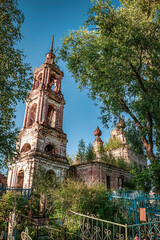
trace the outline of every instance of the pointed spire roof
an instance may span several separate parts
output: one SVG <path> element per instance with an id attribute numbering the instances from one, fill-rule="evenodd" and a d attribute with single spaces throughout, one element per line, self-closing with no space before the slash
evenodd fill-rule
<path id="1" fill-rule="evenodd" d="M 50 53 L 53 53 L 53 47 L 54 35 L 52 35 L 51 47 L 50 48 Z"/>
<path id="2" fill-rule="evenodd" d="M 46 62 L 53 65 L 53 63 L 55 67 L 59 69 L 59 68 L 54 62 L 55 55 L 53 53 L 53 49 L 54 35 L 52 35 L 52 37 L 51 46 L 49 51 L 46 55 L 46 61 L 44 62 Z"/>

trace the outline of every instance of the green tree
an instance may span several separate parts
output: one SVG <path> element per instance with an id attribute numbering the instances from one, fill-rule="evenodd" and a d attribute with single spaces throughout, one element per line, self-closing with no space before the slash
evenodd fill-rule
<path id="1" fill-rule="evenodd" d="M 139 0 L 121 0 L 121 5 L 117 10 L 112 6 L 110 0 L 97 0 L 93 2 L 93 6 L 89 11 L 87 20 L 84 28 L 76 31 L 72 31 L 64 38 L 62 47 L 60 51 L 63 60 L 66 61 L 68 69 L 79 84 L 79 89 L 88 88 L 90 96 L 93 100 L 100 101 L 102 105 L 102 121 L 107 127 L 110 120 L 116 122 L 125 114 L 125 124 L 127 127 L 127 118 L 136 127 L 148 157 L 150 160 L 155 159 L 154 146 L 160 146 L 160 126 L 159 122 L 160 116 L 160 51 L 159 52 L 160 40 L 159 28 L 160 20 L 160 3 L 158 0 L 154 1 L 147 0 L 143 1 Z"/>
<path id="2" fill-rule="evenodd" d="M 17 129 L 15 129 L 15 123 L 14 119 L 15 115 L 15 108 L 18 101 L 25 99 L 27 91 L 30 87 L 30 68 L 28 64 L 24 63 L 25 57 L 22 50 L 17 49 L 16 45 L 22 38 L 20 30 L 22 24 L 24 20 L 24 16 L 20 9 L 18 9 L 17 0 L 1 0 L 0 7 L 0 32 L 1 36 L 0 45 L 0 52 L 1 56 L 0 61 L 0 165 L 1 165 L 11 158 L 13 154 L 15 145 L 15 141 L 17 133 Z"/>
<path id="3" fill-rule="evenodd" d="M 153 160 L 149 166 L 150 172 L 151 170 L 152 185 L 155 189 L 154 189 L 159 195 L 160 191 L 160 159 L 158 158 L 157 158 Z"/>
<path id="4" fill-rule="evenodd" d="M 127 127 L 125 131 L 126 141 L 129 145 L 131 150 L 135 153 L 144 155 L 146 156 L 143 143 L 142 143 L 139 132 L 136 125 L 132 123 L 129 120 L 128 123 Z"/>
<path id="5" fill-rule="evenodd" d="M 132 175 L 133 173 L 134 178 L 130 178 L 129 180 L 124 183 L 124 187 L 131 190 L 135 189 L 138 190 L 143 190 L 145 192 L 149 192 L 153 186 L 153 171 L 152 173 L 151 168 L 148 168 L 142 171 L 141 172 L 138 168 L 134 167 L 130 172 Z"/>
<path id="6" fill-rule="evenodd" d="M 78 150 L 76 155 L 75 158 L 75 162 L 79 162 L 77 163 L 84 162 L 89 162 L 95 159 L 96 157 L 93 146 L 90 142 L 87 147 L 86 147 L 85 143 L 83 139 L 82 138 L 79 142 L 78 146 Z"/>
<path id="7" fill-rule="evenodd" d="M 106 151 L 111 151 L 111 150 L 119 148 L 123 146 L 123 145 L 120 139 L 116 137 L 112 138 L 110 138 L 108 142 L 105 142 L 105 146 L 104 147 Z"/>
<path id="8" fill-rule="evenodd" d="M 85 161 L 85 157 L 86 149 L 85 143 L 83 139 L 82 138 L 79 142 L 78 147 L 78 151 L 75 158 L 76 161 L 81 162 Z"/>
<path id="9" fill-rule="evenodd" d="M 86 149 L 85 158 L 87 162 L 93 161 L 96 157 L 93 146 L 91 143 L 89 143 Z"/>

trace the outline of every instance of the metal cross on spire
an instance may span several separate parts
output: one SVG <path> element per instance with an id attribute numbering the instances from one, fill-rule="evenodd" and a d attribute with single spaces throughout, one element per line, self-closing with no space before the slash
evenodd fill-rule
<path id="1" fill-rule="evenodd" d="M 52 35 L 52 40 L 50 49 L 50 53 L 54 52 L 53 51 L 53 47 L 54 35 Z"/>

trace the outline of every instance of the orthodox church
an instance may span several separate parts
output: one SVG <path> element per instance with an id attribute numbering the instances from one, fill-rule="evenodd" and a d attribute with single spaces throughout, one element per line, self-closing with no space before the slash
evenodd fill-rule
<path id="1" fill-rule="evenodd" d="M 100 137 L 102 133 L 98 127 L 94 133 L 96 137 L 94 144 L 94 150 L 96 154 L 96 158 L 94 161 L 86 163 L 81 163 L 73 166 L 69 166 L 66 156 L 66 151 L 67 137 L 62 128 L 63 122 L 63 110 L 65 103 L 64 97 L 61 91 L 61 82 L 64 74 L 54 62 L 55 56 L 53 53 L 53 36 L 50 51 L 46 55 L 46 61 L 39 67 L 34 69 L 33 73 L 34 77 L 32 88 L 26 101 L 26 109 L 24 119 L 23 127 L 20 132 L 18 137 L 17 146 L 20 154 L 19 159 L 9 164 L 7 184 L 8 188 L 19 188 L 28 189 L 32 188 L 33 183 L 36 170 L 40 171 L 44 170 L 46 174 L 52 174 L 58 179 L 63 180 L 68 174 L 69 170 L 78 178 L 82 180 L 87 184 L 94 184 L 98 182 L 105 184 L 107 188 L 123 187 L 123 180 L 132 177 L 128 171 L 112 165 L 102 162 L 98 149 L 101 144 L 103 143 Z M 122 141 L 122 145 L 120 148 L 112 150 L 111 154 L 114 156 L 120 156 L 124 158 L 126 162 L 135 162 L 140 169 L 145 168 L 147 164 L 145 160 L 140 156 L 135 156 L 127 146 L 126 141 L 122 127 L 118 126 L 119 127 L 111 131 L 111 137 L 117 137 Z"/>

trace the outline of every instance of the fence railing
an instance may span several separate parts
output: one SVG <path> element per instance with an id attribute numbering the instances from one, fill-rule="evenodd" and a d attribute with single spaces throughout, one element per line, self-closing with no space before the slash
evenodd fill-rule
<path id="1" fill-rule="evenodd" d="M 125 224 L 125 225 L 105 220 L 100 219 L 93 215 L 86 215 L 70 211 L 71 214 L 70 217 L 69 227 L 63 225 L 62 222 L 57 219 L 52 219 L 50 222 L 50 219 L 39 219 L 39 220 L 32 218 L 27 217 L 22 215 L 17 218 L 17 236 L 20 236 L 21 232 L 27 227 L 28 227 L 30 237 L 34 240 L 48 239 L 57 240 L 136 240 L 134 239 L 141 240 L 156 240 L 160 239 L 160 221 L 130 225 Z"/>
<path id="2" fill-rule="evenodd" d="M 92 215 L 90 216 L 82 214 L 81 214 L 71 211 L 71 213 L 77 216 L 79 220 L 79 227 L 78 234 L 76 234 L 80 237 L 77 239 L 88 239 L 86 240 L 92 239 L 103 240 L 108 239 L 108 240 L 112 239 L 123 240 L 127 240 L 127 224 L 125 225 L 109 221 L 97 218 L 97 217 Z"/>
<path id="3" fill-rule="evenodd" d="M 21 196 L 24 196 L 24 198 L 29 199 L 31 194 L 31 189 L 27 189 L 13 188 L 6 187 L 4 188 L 0 188 L 0 196 L 1 196 L 9 191 L 17 192 L 21 194 Z"/>
<path id="4" fill-rule="evenodd" d="M 71 233 L 66 231 L 66 229 L 61 230 L 56 228 L 48 227 L 49 231 L 50 239 L 58 239 L 58 240 L 62 239 L 71 240 L 69 239 L 76 240 L 136 240 L 134 239 L 141 240 L 156 240 L 160 239 L 160 221 L 156 222 L 145 223 L 139 224 L 129 225 L 125 224 L 125 225 L 113 222 L 108 221 L 91 216 L 81 214 L 71 211 L 71 213 L 75 216 L 77 216 L 77 220 L 79 221 L 79 228 L 77 232 L 75 233 Z"/>
<path id="5" fill-rule="evenodd" d="M 135 236 L 137 236 L 139 240 L 156 240 L 160 239 L 160 222 L 152 222 L 148 223 L 136 224 L 127 226 L 127 230 L 128 238 L 130 240 L 135 239 Z"/>
<path id="6" fill-rule="evenodd" d="M 131 224 L 136 223 L 136 224 L 140 223 L 140 208 L 145 208 L 146 210 L 146 216 L 149 222 L 151 219 L 155 221 L 155 222 L 160 219 L 157 218 L 160 216 L 160 196 L 158 195 L 152 195 L 144 193 L 141 191 L 116 191 L 110 196 L 110 200 L 111 200 L 120 204 L 120 209 L 121 207 L 122 212 L 124 212 L 127 217 L 127 224 Z"/>

